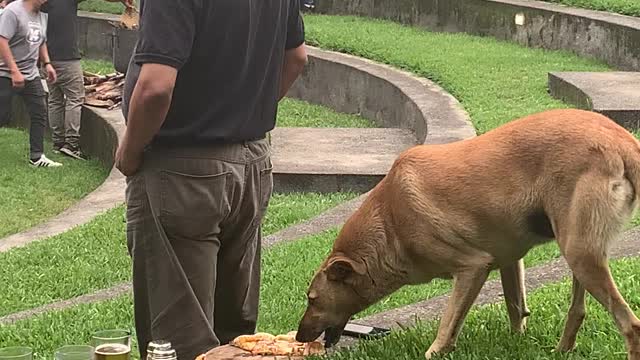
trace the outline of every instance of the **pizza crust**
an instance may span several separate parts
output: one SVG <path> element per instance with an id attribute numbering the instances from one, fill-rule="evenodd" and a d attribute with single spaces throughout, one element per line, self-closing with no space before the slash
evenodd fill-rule
<path id="1" fill-rule="evenodd" d="M 287 334 L 283 334 L 275 336 L 267 333 L 259 333 L 252 335 L 242 335 L 235 338 L 230 344 L 231 345 L 251 353 L 252 355 L 271 356 L 297 356 L 320 355 L 325 354 L 325 349 L 323 344 L 317 341 L 306 343 L 299 342 L 295 340 L 296 331 Z"/>

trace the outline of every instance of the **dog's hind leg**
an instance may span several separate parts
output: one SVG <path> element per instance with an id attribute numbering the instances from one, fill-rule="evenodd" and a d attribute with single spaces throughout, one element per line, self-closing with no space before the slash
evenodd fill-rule
<path id="1" fill-rule="evenodd" d="M 457 339 L 465 318 L 469 310 L 473 304 L 488 276 L 489 272 L 487 267 L 468 269 L 454 276 L 454 287 L 449 299 L 447 307 L 440 321 L 437 337 L 424 356 L 429 359 L 436 354 L 446 353 L 452 351 L 455 347 Z"/>
<path id="2" fill-rule="evenodd" d="M 526 303 L 526 291 L 524 279 L 524 261 L 521 259 L 514 264 L 500 268 L 501 281 L 512 331 L 519 333 L 523 333 L 526 328 L 526 318 L 531 314 Z"/>
<path id="3" fill-rule="evenodd" d="M 629 182 L 624 179 L 616 180 L 597 174 L 584 174 L 576 185 L 570 207 L 557 220 L 559 235 L 557 239 L 561 250 L 578 282 L 599 302 L 609 311 L 622 335 L 625 339 L 629 360 L 640 360 L 640 322 L 618 290 L 610 271 L 608 261 L 608 246 L 616 238 L 631 215 L 634 206 L 633 197 L 634 192 Z"/>
<path id="4" fill-rule="evenodd" d="M 572 292 L 572 298 L 571 303 L 565 323 L 563 334 L 557 346 L 557 350 L 563 352 L 570 351 L 574 349 L 576 342 L 576 337 L 586 315 L 585 304 L 585 297 L 586 293 L 585 289 L 575 276 L 573 277 Z"/>

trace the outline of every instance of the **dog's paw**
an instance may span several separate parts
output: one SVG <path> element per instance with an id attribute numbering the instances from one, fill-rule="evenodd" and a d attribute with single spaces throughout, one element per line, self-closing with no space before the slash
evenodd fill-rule
<path id="1" fill-rule="evenodd" d="M 436 356 L 436 355 L 449 353 L 455 349 L 455 346 L 444 346 L 444 347 L 433 344 L 427 351 L 425 354 L 425 358 L 428 360 L 431 359 Z"/>
<path id="2" fill-rule="evenodd" d="M 561 340 L 556 347 L 556 351 L 559 352 L 569 352 L 573 351 L 576 347 L 576 343 L 575 341 L 571 342 L 572 343 L 562 340 Z"/>

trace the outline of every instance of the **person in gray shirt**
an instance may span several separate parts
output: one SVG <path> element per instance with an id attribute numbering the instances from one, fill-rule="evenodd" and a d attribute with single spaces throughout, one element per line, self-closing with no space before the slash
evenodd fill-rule
<path id="1" fill-rule="evenodd" d="M 18 95 L 22 97 L 30 116 L 30 164 L 37 167 L 55 167 L 63 165 L 47 158 L 44 153 L 44 136 L 47 119 L 46 95 L 38 69 L 38 60 L 44 64 L 48 79 L 52 83 L 56 81 L 56 72 L 50 62 L 46 42 L 47 18 L 45 14 L 40 12 L 40 8 L 48 0 L 17 0 L 10 3 L 4 10 L 0 19 L 0 125 L 7 125 L 11 111 L 11 103 L 13 95 Z"/>

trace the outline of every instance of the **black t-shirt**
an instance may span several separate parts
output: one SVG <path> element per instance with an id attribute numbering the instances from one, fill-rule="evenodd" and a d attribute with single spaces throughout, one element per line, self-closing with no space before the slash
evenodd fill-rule
<path id="1" fill-rule="evenodd" d="M 296 48 L 304 43 L 304 26 L 298 0 L 141 0 L 139 40 L 128 70 L 124 93 L 123 111 L 126 118 L 130 98 L 143 63 L 159 63 L 179 69 L 172 101 L 166 120 L 151 144 L 172 146 L 238 142 L 263 138 L 275 125 L 281 73 L 285 50 Z"/>
<path id="2" fill-rule="evenodd" d="M 47 44 L 50 57 L 52 61 L 57 61 L 78 60 L 80 57 L 78 46 L 77 27 L 77 20 L 78 0 L 51 0 L 44 4 L 42 10 L 48 13 Z"/>

